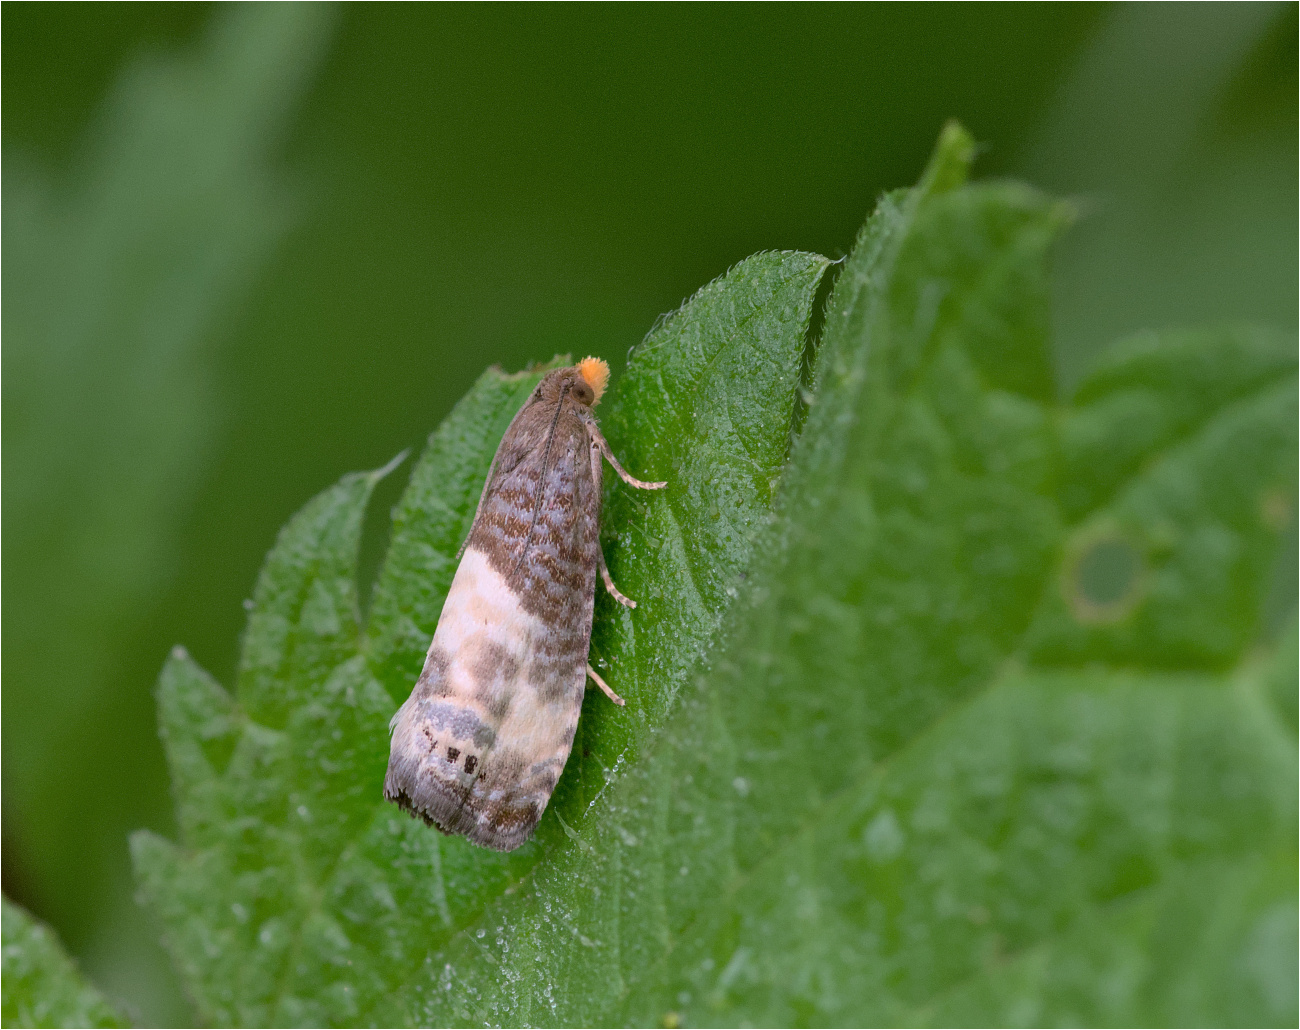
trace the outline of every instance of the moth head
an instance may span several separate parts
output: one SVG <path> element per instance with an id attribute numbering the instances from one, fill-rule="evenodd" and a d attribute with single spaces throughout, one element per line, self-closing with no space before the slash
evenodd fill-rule
<path id="1" fill-rule="evenodd" d="M 598 403 L 605 390 L 609 376 L 609 366 L 603 359 L 587 356 L 575 366 L 579 375 L 573 386 L 573 397 L 585 406 L 592 407 Z"/>
<path id="2" fill-rule="evenodd" d="M 531 402 L 549 405 L 562 402 L 570 406 L 576 405 L 580 409 L 589 409 L 598 403 L 604 391 L 609 374 L 608 365 L 601 359 L 589 357 L 575 365 L 561 368 L 548 373 L 536 387 Z"/>

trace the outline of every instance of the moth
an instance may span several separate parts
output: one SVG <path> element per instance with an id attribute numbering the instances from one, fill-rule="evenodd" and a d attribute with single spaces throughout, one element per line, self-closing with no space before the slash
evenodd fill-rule
<path id="1" fill-rule="evenodd" d="M 465 545 L 418 680 L 390 724 L 391 748 L 383 795 L 406 811 L 448 834 L 460 834 L 482 847 L 509 852 L 528 840 L 543 813 L 571 751 L 588 676 L 619 706 L 624 703 L 588 662 L 597 571 L 612 597 L 631 609 L 636 604 L 615 588 L 599 543 L 603 457 L 629 486 L 659 490 L 667 483 L 641 481 L 625 472 L 602 435 L 593 412 L 605 389 L 610 371 L 604 360 L 590 358 L 547 374 L 512 420 L 494 456 Z"/>

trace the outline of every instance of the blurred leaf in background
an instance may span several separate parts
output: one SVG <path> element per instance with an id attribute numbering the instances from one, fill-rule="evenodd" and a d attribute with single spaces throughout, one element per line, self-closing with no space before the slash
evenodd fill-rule
<path id="1" fill-rule="evenodd" d="M 1053 310 L 1057 353 L 1067 387 L 1075 384 L 1090 360 L 1110 339 L 1158 326 L 1185 326 L 1213 320 L 1248 319 L 1288 330 L 1295 327 L 1300 300 L 1296 250 L 1297 56 L 1297 4 L 1122 4 L 1113 10 L 1013 165 L 1015 172 L 1049 190 L 1078 197 L 1085 217 L 1062 244 L 1054 284 Z"/>
<path id="2" fill-rule="evenodd" d="M 1110 340 L 1162 326 L 1181 327 L 1213 322 L 1248 321 L 1295 333 L 1300 312 L 1300 263 L 1295 232 L 1300 216 L 1295 164 L 1300 141 L 1300 82 L 1295 41 L 1300 28 L 1300 7 L 1292 3 L 1121 5 L 1114 8 L 1059 89 L 1043 120 L 1010 165 L 1014 172 L 1047 189 L 1073 197 L 1084 215 L 1059 246 L 1053 281 L 1054 351 L 1063 389 L 1073 389 L 1092 360 Z M 1295 506 L 1265 605 L 1265 621 L 1275 629 L 1289 617 L 1298 590 Z"/>
<path id="3" fill-rule="evenodd" d="M 151 986 L 139 984 L 140 965 L 158 952 L 125 887 L 122 840 L 132 821 L 166 819 L 157 790 L 142 790 L 146 808 L 125 813 L 116 794 L 157 781 L 159 750 L 143 732 L 139 715 L 152 704 L 148 691 L 114 692 L 121 643 L 165 591 L 176 572 L 181 521 L 187 516 L 223 414 L 213 375 L 212 351 L 227 341 L 223 328 L 303 204 L 273 169 L 277 146 L 328 37 L 333 14 L 313 5 L 231 7 L 216 18 L 195 54 L 137 59 L 117 80 L 71 170 L 51 173 L 34 155 L 4 149 L 4 318 L 5 594 L 4 792 L 5 886 L 55 919 L 95 977 L 113 993 L 130 993 L 151 1020 L 178 1014 L 162 969 Z"/>

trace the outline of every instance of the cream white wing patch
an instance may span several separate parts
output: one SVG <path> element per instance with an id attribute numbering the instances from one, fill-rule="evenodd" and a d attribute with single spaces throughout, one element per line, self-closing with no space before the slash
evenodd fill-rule
<path id="1" fill-rule="evenodd" d="M 571 748 L 584 684 L 582 670 L 561 677 L 568 682 L 554 683 L 556 672 L 536 662 L 552 632 L 543 621 L 525 611 L 520 599 L 483 553 L 472 547 L 466 550 L 452 583 L 417 687 L 392 720 L 392 756 L 385 792 L 391 799 L 446 830 L 465 834 L 477 843 L 502 850 L 519 844 L 518 832 L 529 833 L 545 807 Z"/>

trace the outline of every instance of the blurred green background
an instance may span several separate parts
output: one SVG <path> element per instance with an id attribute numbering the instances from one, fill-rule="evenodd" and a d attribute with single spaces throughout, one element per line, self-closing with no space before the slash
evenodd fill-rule
<path id="1" fill-rule="evenodd" d="M 1036 6 L 410 6 L 5 4 L 0 20 L 3 61 L 3 891 L 54 926 L 93 980 L 143 1024 L 193 1020 L 151 925 L 134 904 L 125 834 L 142 826 L 175 835 L 151 691 L 164 656 L 179 641 L 226 684 L 232 680 L 245 599 L 278 528 L 299 505 L 346 470 L 374 467 L 421 440 L 488 363 L 514 368 L 563 350 L 621 359 L 660 314 L 752 251 L 796 247 L 841 256 L 881 190 L 914 181 L 944 120 L 959 117 L 983 144 L 982 175 L 1016 175 L 1077 199 L 1084 216 L 1057 253 L 1055 336 L 1063 392 L 1102 343 L 1135 329 L 1245 318 L 1294 332 L 1297 318 L 1297 6 L 1281 5 Z M 385 482 L 366 540 L 368 568 L 377 565 L 401 475 Z"/>

